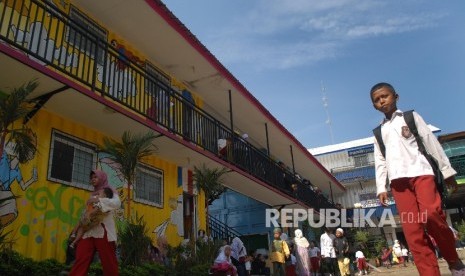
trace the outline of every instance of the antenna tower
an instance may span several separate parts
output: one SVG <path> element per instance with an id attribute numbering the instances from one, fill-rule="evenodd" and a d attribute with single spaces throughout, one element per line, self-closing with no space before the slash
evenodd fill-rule
<path id="1" fill-rule="evenodd" d="M 330 134 L 331 143 L 334 144 L 334 138 L 332 128 L 332 123 L 330 115 L 329 110 L 328 98 L 326 94 L 326 88 L 323 84 L 323 81 L 321 81 L 321 88 L 322 96 L 323 106 L 325 110 L 327 118 L 325 122 L 328 125 Z"/>

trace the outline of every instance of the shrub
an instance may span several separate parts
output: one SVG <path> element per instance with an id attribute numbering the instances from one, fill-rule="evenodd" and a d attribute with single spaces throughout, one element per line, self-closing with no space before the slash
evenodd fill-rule
<path id="1" fill-rule="evenodd" d="M 147 250 L 151 242 L 150 237 L 146 234 L 148 230 L 146 223 L 143 219 L 144 216 L 138 217 L 136 213 L 136 217 L 130 221 L 125 220 L 123 221 L 119 221 L 117 225 L 118 227 L 118 238 L 120 247 L 121 255 L 121 264 L 129 266 L 138 266 L 147 260 Z"/>

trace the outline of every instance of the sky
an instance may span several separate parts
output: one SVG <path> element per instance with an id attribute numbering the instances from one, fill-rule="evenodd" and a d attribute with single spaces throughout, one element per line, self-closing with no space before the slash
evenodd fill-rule
<path id="1" fill-rule="evenodd" d="M 465 1 L 461 0 L 230 0 L 164 0 L 165 4 L 241 83 L 307 148 L 312 148 L 369 137 L 373 128 L 382 120 L 383 115 L 374 109 L 369 96 L 370 87 L 379 82 L 390 82 L 400 94 L 398 108 L 402 110 L 414 109 L 429 123 L 441 129 L 441 135 L 465 130 Z"/>

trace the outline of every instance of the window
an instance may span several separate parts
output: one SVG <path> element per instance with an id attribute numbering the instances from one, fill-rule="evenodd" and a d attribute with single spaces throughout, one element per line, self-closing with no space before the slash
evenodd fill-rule
<path id="1" fill-rule="evenodd" d="M 90 171 L 96 167 L 97 156 L 96 151 L 96 146 L 66 135 L 57 131 L 53 131 L 52 138 L 48 176 L 49 180 L 69 185 L 86 189 L 92 189 L 91 185 L 89 181 L 89 177 Z"/>
<path id="2" fill-rule="evenodd" d="M 159 170 L 146 166 L 139 165 L 136 172 L 136 180 L 134 193 L 135 197 L 135 201 L 138 201 L 142 203 L 159 207 L 163 207 L 163 172 Z"/>
<path id="3" fill-rule="evenodd" d="M 368 160 L 368 156 L 367 154 L 363 154 L 361 155 L 353 156 L 354 162 L 354 166 L 357 167 L 363 167 L 368 165 L 369 164 Z"/>
<path id="4" fill-rule="evenodd" d="M 67 28 L 66 40 L 69 44 L 74 45 L 74 47 L 84 52 L 94 59 L 98 49 L 98 63 L 102 65 L 104 60 L 104 48 L 102 44 L 97 49 L 95 40 L 98 38 L 105 43 L 107 40 L 107 34 L 106 30 L 101 27 L 77 9 L 75 7 L 71 6 L 69 17 L 73 20 Z"/>

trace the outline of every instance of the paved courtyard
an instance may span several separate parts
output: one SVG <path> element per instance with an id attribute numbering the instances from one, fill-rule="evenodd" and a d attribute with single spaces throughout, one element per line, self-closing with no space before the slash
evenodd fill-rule
<path id="1" fill-rule="evenodd" d="M 373 271 L 368 275 L 386 275 L 407 276 L 412 276 L 419 275 L 419 274 L 415 266 L 409 263 L 407 267 L 399 266 L 395 266 L 389 269 L 383 268 L 377 268 L 381 270 L 380 272 L 375 271 L 371 270 Z M 439 264 L 441 273 L 441 275 L 446 276 L 450 276 L 451 274 L 448 268 L 447 263 L 443 260 L 439 260 Z"/>

